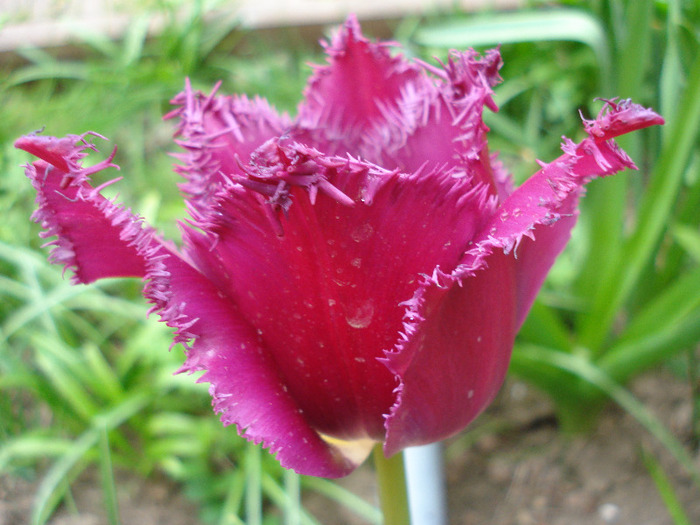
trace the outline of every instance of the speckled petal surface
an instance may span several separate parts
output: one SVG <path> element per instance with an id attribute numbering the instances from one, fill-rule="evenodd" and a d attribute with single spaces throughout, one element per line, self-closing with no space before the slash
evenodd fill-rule
<path id="1" fill-rule="evenodd" d="M 263 164 L 268 170 L 276 161 L 282 178 L 295 170 L 287 161 L 295 158 L 308 180 L 323 178 L 350 201 L 319 193 L 312 202 L 310 188 L 295 186 L 283 190 L 283 179 L 266 180 L 267 186 L 279 193 L 288 192 L 289 206 L 277 211 L 270 209 L 259 192 L 247 188 L 262 179 L 259 168 L 251 167 L 251 180 L 231 185 L 228 193 L 208 215 L 195 224 L 206 236 L 187 229 L 188 256 L 240 309 L 241 314 L 260 330 L 261 336 L 287 386 L 314 427 L 323 433 L 345 440 L 365 438 L 384 440 L 383 418 L 394 401 L 395 378 L 378 359 L 391 347 L 402 328 L 403 307 L 399 304 L 412 295 L 421 274 L 442 266 L 454 269 L 471 236 L 483 226 L 481 222 L 495 202 L 487 196 L 486 188 L 471 189 L 465 181 L 441 172 L 406 174 L 386 171 L 368 163 L 319 155 L 296 143 L 276 146 Z"/>

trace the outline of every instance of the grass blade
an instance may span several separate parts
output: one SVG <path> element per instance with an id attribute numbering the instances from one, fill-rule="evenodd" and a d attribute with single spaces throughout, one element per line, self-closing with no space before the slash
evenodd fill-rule
<path id="1" fill-rule="evenodd" d="M 284 492 L 287 496 L 287 503 L 284 508 L 284 525 L 301 525 L 303 512 L 301 504 L 300 493 L 300 476 L 291 470 L 285 470 L 284 475 Z"/>
<path id="2" fill-rule="evenodd" d="M 681 503 L 677 496 L 669 479 L 665 473 L 662 466 L 654 455 L 643 449 L 642 452 L 642 459 L 644 464 L 653 480 L 662 499 L 673 521 L 674 525 L 692 525 L 689 519 L 684 511 Z"/>
<path id="3" fill-rule="evenodd" d="M 382 516 L 380 510 L 368 503 L 363 499 L 328 479 L 309 477 L 303 477 L 302 482 L 304 487 L 313 490 L 350 509 L 367 522 L 373 525 L 381 525 L 382 521 Z"/>
<path id="4" fill-rule="evenodd" d="M 227 477 L 230 478 L 226 495 L 219 520 L 217 525 L 246 525 L 238 516 L 245 491 L 246 479 L 242 471 L 237 471 Z"/>
<path id="5" fill-rule="evenodd" d="M 102 426 L 99 430 L 99 461 L 103 495 L 104 499 L 104 504 L 109 525 L 120 525 L 119 510 L 113 469 L 112 464 L 108 433 L 106 427 Z"/>
<path id="6" fill-rule="evenodd" d="M 247 448 L 245 461 L 246 481 L 245 509 L 246 513 L 246 523 L 249 525 L 262 525 L 262 476 L 261 453 L 261 446 L 258 444 L 250 443 Z"/>
<path id="7" fill-rule="evenodd" d="M 528 348 L 528 352 L 538 357 L 540 361 L 570 373 L 583 380 L 603 392 L 631 415 L 652 435 L 667 449 L 688 474 L 696 485 L 700 488 L 700 472 L 693 459 L 680 442 L 676 439 L 662 422 L 642 403 L 626 389 L 609 377 L 605 372 L 583 357 L 576 355 L 571 355 L 545 348 Z"/>
<path id="8" fill-rule="evenodd" d="M 99 439 L 99 432 L 94 428 L 90 428 L 74 441 L 70 450 L 59 459 L 51 468 L 42 481 L 35 496 L 33 512 L 31 521 L 32 525 L 44 525 L 59 502 L 66 487 L 66 482 L 81 472 L 78 466 L 89 450 L 95 446 Z"/>
<path id="9" fill-rule="evenodd" d="M 114 429 L 134 414 L 139 411 L 150 401 L 151 397 L 148 393 L 142 392 L 126 400 L 119 405 L 98 416 L 93 419 L 93 425 L 80 435 L 78 439 L 73 442 L 71 448 L 55 462 L 44 477 L 37 491 L 31 521 L 32 525 L 44 525 L 59 502 L 66 487 L 66 481 L 71 479 L 81 471 L 81 462 L 87 455 L 99 442 L 102 429 Z"/>
<path id="10" fill-rule="evenodd" d="M 264 473 L 261 479 L 262 486 L 266 494 L 276 505 L 284 510 L 286 519 L 288 515 L 287 511 L 292 504 L 290 500 L 290 496 L 277 482 L 273 477 L 266 473 Z M 308 513 L 299 508 L 298 520 L 299 525 L 322 525 Z"/>

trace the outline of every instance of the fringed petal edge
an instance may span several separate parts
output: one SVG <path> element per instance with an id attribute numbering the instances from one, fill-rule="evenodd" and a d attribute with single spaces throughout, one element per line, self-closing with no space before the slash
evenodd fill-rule
<path id="1" fill-rule="evenodd" d="M 435 309 L 454 286 L 463 286 L 466 281 L 485 269 L 496 252 L 513 255 L 512 263 L 517 273 L 517 250 L 524 237 L 533 242 L 533 253 L 537 247 L 534 243 L 534 232 L 540 228 L 553 228 L 564 217 L 574 217 L 579 196 L 586 182 L 597 176 L 607 176 L 626 168 L 635 168 L 634 163 L 609 137 L 663 123 L 663 119 L 652 111 L 627 101 L 618 103 L 608 100 L 595 121 L 583 121 L 589 136 L 577 145 L 565 137 L 562 145 L 563 155 L 550 164 L 540 163 L 542 168 L 502 202 L 481 231 L 474 238 L 461 261 L 452 272 L 444 272 L 437 268 L 431 276 L 424 276 L 412 298 L 405 302 L 404 329 L 395 348 L 387 353 L 384 362 L 399 378 L 395 404 L 386 418 L 387 439 L 384 446 L 386 454 L 392 454 L 407 446 L 442 439 L 448 436 L 416 436 L 417 432 L 408 432 L 402 425 L 410 424 L 412 407 L 403 404 L 404 379 L 421 346 L 430 346 L 430 341 L 414 344 L 426 318 L 425 309 Z M 562 221 L 562 231 L 555 236 L 548 236 L 547 242 L 556 243 L 555 250 L 550 250 L 549 257 L 535 272 L 520 273 L 516 278 L 517 295 L 513 298 L 516 307 L 514 323 L 516 328 L 522 323 L 534 297 L 555 257 L 563 247 L 575 220 Z M 477 413 L 470 414 L 470 419 L 453 423 L 454 433 L 465 427 Z M 405 436 L 415 437 L 418 442 L 410 442 Z"/>
<path id="2" fill-rule="evenodd" d="M 90 185 L 89 178 L 96 173 L 110 167 L 118 168 L 112 161 L 116 150 L 106 159 L 88 168 L 83 168 L 81 160 L 91 151 L 96 151 L 96 147 L 85 139 L 90 135 L 104 138 L 91 132 L 80 135 L 72 135 L 62 138 L 27 135 L 17 140 L 15 146 L 36 156 L 40 159 L 26 166 L 26 173 L 37 192 L 37 209 L 31 218 L 43 226 L 42 238 L 57 237 L 44 246 L 53 246 L 48 259 L 53 263 L 63 265 L 65 270 L 72 270 L 72 283 L 88 283 L 102 278 L 115 277 L 143 277 L 146 272 L 146 256 L 156 242 L 154 230 L 144 224 L 143 220 L 121 204 L 103 197 L 99 191 L 120 179 L 115 179 L 95 188 Z"/>

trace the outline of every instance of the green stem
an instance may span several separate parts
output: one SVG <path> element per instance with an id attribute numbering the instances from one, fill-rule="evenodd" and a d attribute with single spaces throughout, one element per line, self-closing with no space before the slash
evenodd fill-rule
<path id="1" fill-rule="evenodd" d="M 383 513 L 383 525 L 409 525 L 410 521 L 403 458 L 403 453 L 398 453 L 389 458 L 385 457 L 381 442 L 374 447 L 374 460 L 377 476 L 377 481 L 379 492 L 380 506 Z"/>

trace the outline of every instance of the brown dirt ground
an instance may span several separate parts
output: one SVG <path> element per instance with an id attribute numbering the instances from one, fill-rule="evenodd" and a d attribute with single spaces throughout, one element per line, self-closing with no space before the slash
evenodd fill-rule
<path id="1" fill-rule="evenodd" d="M 641 449 L 653 452 L 664 467 L 692 523 L 700 523 L 700 493 L 683 470 L 635 420 L 613 406 L 605 410 L 595 431 L 589 436 L 567 439 L 558 434 L 547 400 L 520 383 L 508 382 L 497 400 L 467 433 L 447 443 L 446 454 L 450 525 L 672 525 L 672 521 L 641 459 Z M 164 481 L 142 480 L 129 476 L 120 476 L 120 511 L 123 525 L 202 525 L 196 518 L 196 507 L 179 494 L 177 487 Z M 632 390 L 682 441 L 688 437 L 691 411 L 687 386 L 665 372 L 654 372 L 636 380 Z M 98 483 L 88 475 L 78 481 L 73 492 L 78 513 L 61 508 L 50 523 L 54 525 L 106 525 Z M 27 523 L 34 486 L 19 480 L 0 477 L 0 525 L 23 525 Z M 323 524 L 356 525 L 364 524 L 349 509 L 337 507 L 318 494 L 306 494 L 305 505 Z M 365 465 L 339 483 L 370 501 L 374 501 L 374 484 L 371 466 Z"/>

